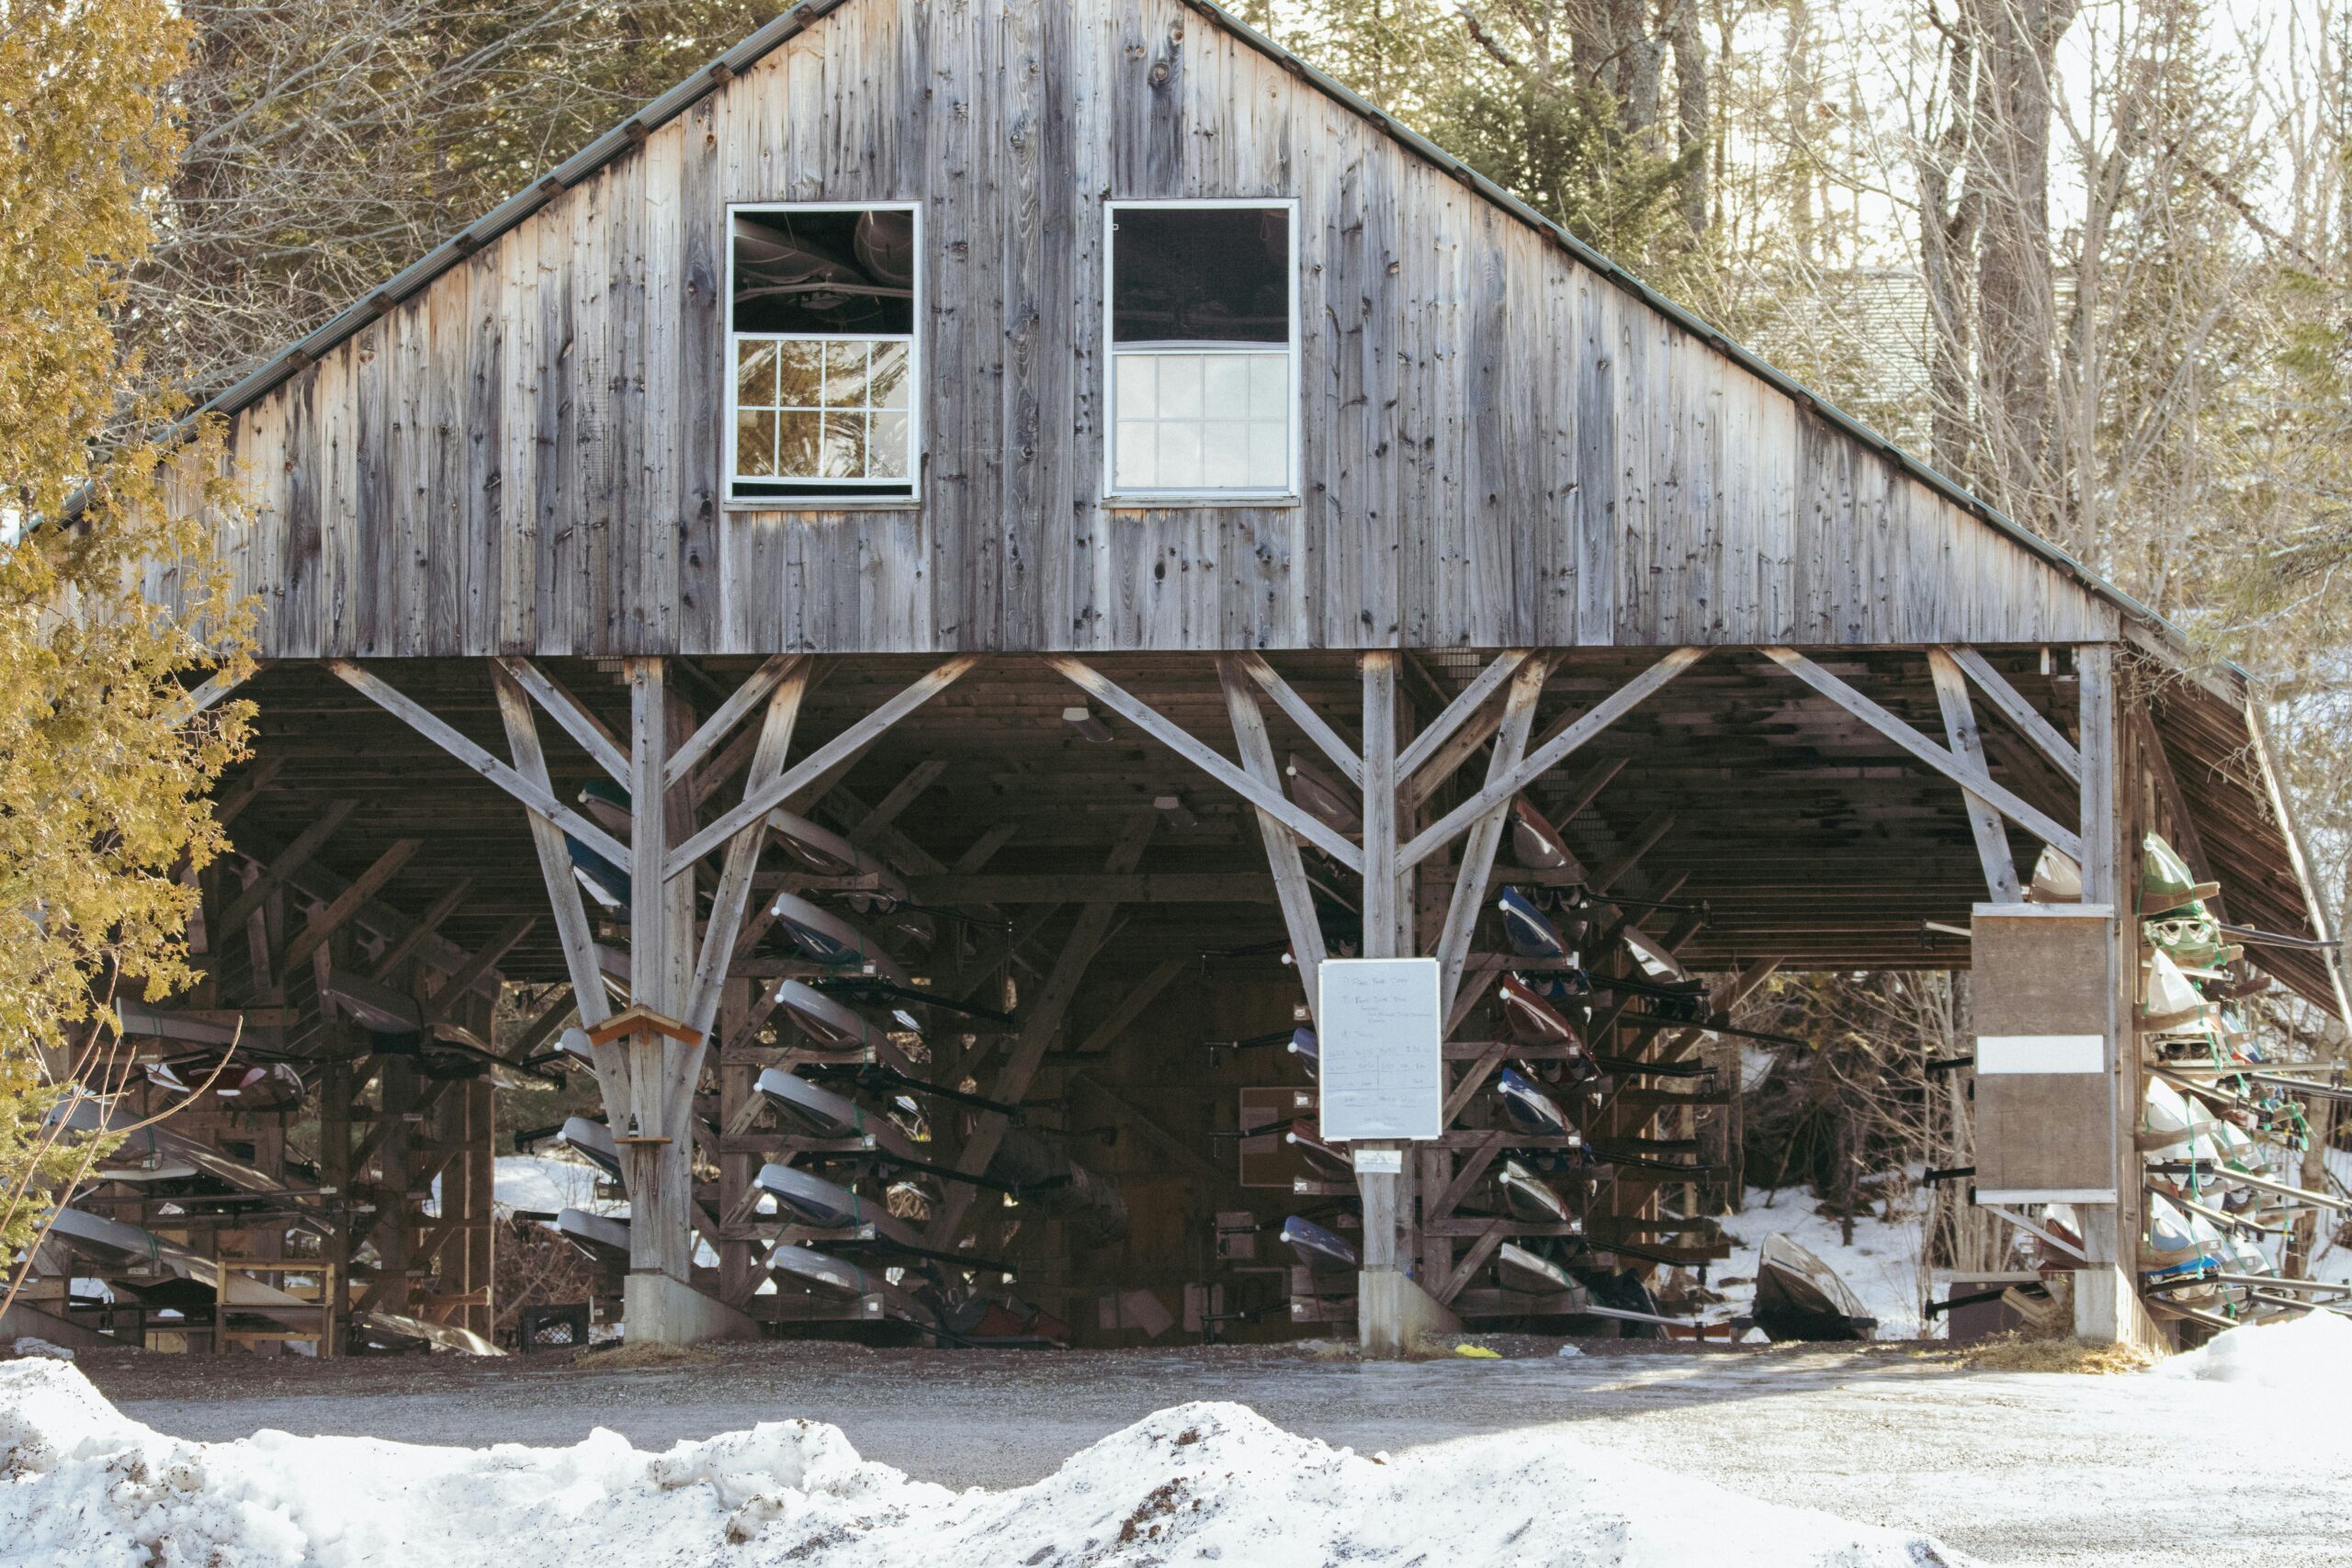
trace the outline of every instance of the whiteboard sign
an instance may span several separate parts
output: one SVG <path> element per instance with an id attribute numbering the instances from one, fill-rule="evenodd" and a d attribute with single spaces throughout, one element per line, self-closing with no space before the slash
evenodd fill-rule
<path id="1" fill-rule="evenodd" d="M 1434 1139 L 1442 1133 L 1442 1021 L 1440 1016 L 1440 965 L 1434 958 L 1330 960 L 1319 965 L 1317 1019 L 1321 1134 L 1328 1141 Z"/>

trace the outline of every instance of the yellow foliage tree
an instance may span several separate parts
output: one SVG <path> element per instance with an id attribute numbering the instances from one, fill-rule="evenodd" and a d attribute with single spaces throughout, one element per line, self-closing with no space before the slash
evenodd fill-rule
<path id="1" fill-rule="evenodd" d="M 223 847 L 207 796 L 223 768 L 243 753 L 251 710 L 232 702 L 198 713 L 185 694 L 189 679 L 211 669 L 242 672 L 248 626 L 209 550 L 207 508 L 161 505 L 167 482 L 220 510 L 231 503 L 217 434 L 154 400 L 121 344 L 126 277 L 153 243 L 151 204 L 170 179 L 180 146 L 167 92 L 187 53 L 188 27 L 164 0 L 0 0 L 0 1258 L 22 1255 L 96 1147 L 63 1134 L 58 1111 L 118 1088 L 130 1065 L 111 1008 L 117 995 L 159 998 L 189 982 L 185 931 L 198 905 L 194 874 Z M 177 570 L 188 609 L 166 611 L 141 592 L 147 574 L 166 567 Z"/>

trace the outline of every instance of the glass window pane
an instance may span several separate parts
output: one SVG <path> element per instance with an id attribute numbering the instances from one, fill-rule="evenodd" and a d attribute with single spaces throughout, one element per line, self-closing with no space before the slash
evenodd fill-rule
<path id="1" fill-rule="evenodd" d="M 776 345 L 770 342 L 744 342 L 739 344 L 738 401 L 741 407 L 771 407 L 775 405 L 775 367 Z"/>
<path id="2" fill-rule="evenodd" d="M 824 402 L 827 407 L 862 407 L 865 404 L 867 345 L 864 342 L 825 343 Z"/>
<path id="3" fill-rule="evenodd" d="M 1287 421 L 1261 421 L 1249 427 L 1249 461 L 1248 477 L 1243 482 L 1252 489 L 1287 490 L 1292 482 L 1289 471 L 1290 430 Z"/>
<path id="4" fill-rule="evenodd" d="M 1155 356 L 1159 363 L 1159 416 L 1164 418 L 1198 418 L 1202 412 L 1202 395 L 1203 356 L 1194 355 L 1162 355 Z"/>
<path id="5" fill-rule="evenodd" d="M 871 403 L 876 408 L 907 409 L 910 400 L 911 351 L 908 343 L 871 344 Z"/>
<path id="6" fill-rule="evenodd" d="M 1117 425 L 1114 480 L 1115 489 L 1142 491 L 1159 488 L 1156 444 L 1156 425 L 1145 419 L 1122 419 Z"/>
<path id="7" fill-rule="evenodd" d="M 1295 280 L 1290 265 L 1289 211 L 1280 208 L 1153 209 L 1116 209 L 1113 220 L 1113 336 L 1114 342 L 1287 342 Z"/>
<path id="8" fill-rule="evenodd" d="M 1201 427 L 1197 423 L 1170 421 L 1159 423 L 1158 488 L 1171 490 L 1186 490 L 1202 488 Z"/>
<path id="9" fill-rule="evenodd" d="M 1261 419 L 1279 417 L 1287 420 L 1290 396 L 1289 378 L 1289 356 L 1285 355 L 1252 355 L 1249 356 L 1250 386 L 1249 407 L 1251 418 Z"/>
<path id="10" fill-rule="evenodd" d="M 1250 425 L 1236 421 L 1209 421 L 1201 425 L 1203 483 L 1206 488 L 1224 489 L 1247 488 L 1251 482 Z"/>
<path id="11" fill-rule="evenodd" d="M 748 476 L 772 476 L 776 472 L 775 451 L 776 415 L 761 412 L 741 412 L 737 415 L 736 453 L 737 472 Z"/>
<path id="12" fill-rule="evenodd" d="M 819 477 L 818 459 L 821 433 L 821 415 L 813 412 L 787 412 L 779 417 L 778 456 L 775 472 L 779 478 L 804 479 Z"/>
<path id="13" fill-rule="evenodd" d="M 827 478 L 865 478 L 865 458 L 866 434 L 865 415 L 855 412 L 830 412 L 824 415 L 821 476 Z"/>
<path id="14" fill-rule="evenodd" d="M 1218 355 L 1204 356 L 1204 412 L 1213 417 L 1243 418 L 1250 413 L 1250 363 L 1255 355 Z"/>
<path id="15" fill-rule="evenodd" d="M 777 344 L 776 403 L 783 407 L 818 407 L 821 388 L 825 344 L 813 341 L 789 341 Z"/>
<path id="16" fill-rule="evenodd" d="M 878 412 L 872 417 L 868 450 L 868 476 L 874 478 L 906 479 L 911 476 L 910 450 L 910 423 L 908 413 L 899 412 Z"/>
<path id="17" fill-rule="evenodd" d="M 1121 355 L 1114 356 L 1117 413 L 1120 419 L 1149 419 L 1158 412 L 1157 364 L 1153 356 L 1143 355 Z"/>

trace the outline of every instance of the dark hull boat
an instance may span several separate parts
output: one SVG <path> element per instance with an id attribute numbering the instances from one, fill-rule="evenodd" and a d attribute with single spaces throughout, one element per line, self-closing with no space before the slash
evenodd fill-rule
<path id="1" fill-rule="evenodd" d="M 871 965 L 876 975 L 897 986 L 906 986 L 907 977 L 879 944 L 858 927 L 808 900 L 791 894 L 778 894 L 772 906 L 772 913 L 796 944 L 813 963 L 847 967 Z"/>
<path id="2" fill-rule="evenodd" d="M 776 996 L 777 1004 L 797 1029 L 821 1050 L 843 1051 L 855 1049 L 883 1037 L 885 1032 L 855 1010 L 796 979 L 780 982 Z"/>
<path id="3" fill-rule="evenodd" d="M 1498 1280 L 1503 1290 L 1533 1295 L 1552 1295 L 1577 1291 L 1576 1281 L 1559 1266 L 1513 1243 L 1506 1242 L 1498 1249 L 1495 1259 Z"/>
<path id="4" fill-rule="evenodd" d="M 1517 1043 L 1531 1047 L 1556 1047 L 1577 1044 L 1578 1035 L 1567 1019 L 1526 985 L 1509 976 L 1498 983 L 1497 991 L 1507 1032 Z"/>
<path id="5" fill-rule="evenodd" d="M 1518 1132 L 1535 1136 L 1557 1136 L 1568 1132 L 1567 1119 L 1557 1103 L 1515 1069 L 1505 1067 L 1497 1075 L 1496 1087 L 1508 1120 Z"/>
<path id="6" fill-rule="evenodd" d="M 1506 940 L 1513 952 L 1524 959 L 1560 959 L 1566 955 L 1566 945 L 1557 928 L 1518 887 L 1506 886 L 1499 892 L 1497 907 L 1501 915 Z"/>
<path id="7" fill-rule="evenodd" d="M 1344 1239 L 1323 1226 L 1294 1214 L 1284 1219 L 1280 1236 L 1302 1263 L 1310 1269 L 1355 1269 L 1359 1265 L 1359 1258 L 1355 1248 Z"/>
<path id="8" fill-rule="evenodd" d="M 1504 1162 L 1497 1185 L 1502 1205 L 1511 1217 L 1527 1224 L 1565 1224 L 1572 1222 L 1567 1206 L 1555 1190 L 1516 1160 Z"/>
<path id="9" fill-rule="evenodd" d="M 1823 1341 L 1866 1340 L 1872 1337 L 1877 1324 L 1850 1289 L 1826 1263 L 1785 1235 L 1770 1235 L 1762 1248 L 1755 1292 L 1754 1321 L 1772 1341 Z"/>
<path id="10" fill-rule="evenodd" d="M 555 1231 L 596 1267 L 613 1272 L 628 1272 L 630 1260 L 629 1225 L 627 1221 L 595 1214 L 575 1208 L 560 1210 L 554 1223 Z"/>
<path id="11" fill-rule="evenodd" d="M 1302 1120 L 1293 1122 L 1285 1134 L 1285 1141 L 1298 1150 L 1310 1166 L 1328 1175 L 1342 1179 L 1352 1177 L 1352 1164 L 1349 1156 L 1321 1139 L 1312 1123 Z"/>
<path id="12" fill-rule="evenodd" d="M 1556 828 L 1523 795 L 1514 800 L 1511 830 L 1514 855 L 1521 865 L 1535 869 L 1578 872 L 1577 863 Z"/>
<path id="13" fill-rule="evenodd" d="M 1297 1058 L 1307 1077 L 1312 1081 L 1317 1078 L 1319 1065 L 1319 1041 L 1314 1030 L 1303 1026 L 1295 1030 L 1286 1048 L 1289 1054 Z"/>
<path id="14" fill-rule="evenodd" d="M 567 1118 L 558 1136 L 560 1143 L 579 1154 L 616 1180 L 622 1179 L 616 1144 L 607 1126 L 579 1116 Z"/>
<path id="15" fill-rule="evenodd" d="M 849 1189 L 794 1167 L 768 1163 L 756 1178 L 759 1188 L 775 1198 L 779 1205 L 793 1220 L 819 1229 L 839 1229 L 873 1222 L 878 1213 L 887 1219 L 887 1212 Z"/>
<path id="16" fill-rule="evenodd" d="M 769 1272 L 811 1291 L 833 1296 L 858 1297 L 882 1292 L 887 1288 L 885 1280 L 851 1262 L 808 1247 L 794 1244 L 778 1244 L 769 1254 L 766 1262 Z"/>

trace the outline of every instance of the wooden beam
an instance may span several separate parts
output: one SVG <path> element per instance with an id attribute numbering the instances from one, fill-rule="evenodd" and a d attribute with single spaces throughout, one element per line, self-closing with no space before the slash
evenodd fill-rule
<path id="1" fill-rule="evenodd" d="M 1075 1049 L 1074 1055 L 1084 1056 L 1106 1051 L 1176 977 L 1191 967 L 1191 962 L 1181 957 L 1163 961 L 1124 995 L 1110 1014 L 1106 1015 Z"/>
<path id="2" fill-rule="evenodd" d="M 474 953 L 442 983 L 424 1010 L 427 1022 L 437 1021 L 448 1016 L 464 995 L 537 925 L 537 916 L 525 914 L 510 919 L 495 932 L 491 941 Z"/>
<path id="3" fill-rule="evenodd" d="M 412 699 L 360 667 L 346 660 L 329 660 L 330 671 L 462 762 L 616 865 L 628 865 L 630 852 L 597 824 L 556 798 L 548 785 L 530 781 Z"/>
<path id="4" fill-rule="evenodd" d="M 1235 793 L 1349 868 L 1361 871 L 1363 858 L 1354 843 L 1288 798 L 1277 785 L 1270 787 L 1257 782 L 1232 762 L 1079 660 L 1064 655 L 1047 656 L 1046 663 L 1087 693 Z"/>
<path id="5" fill-rule="evenodd" d="M 1605 894 L 1636 865 L 1641 859 L 1670 832 L 1678 818 L 1672 811 L 1661 811 L 1645 819 L 1635 830 L 1623 851 L 1614 859 L 1589 876 L 1587 886 L 1594 894 Z"/>
<path id="6" fill-rule="evenodd" d="M 496 666 L 514 678 L 614 782 L 627 788 L 628 778 L 627 753 L 605 722 L 574 694 L 527 660 L 519 657 L 496 660 Z"/>
<path id="7" fill-rule="evenodd" d="M 279 965 L 289 973 L 309 958 L 334 932 L 343 927 L 423 846 L 422 839 L 399 839 L 327 905 L 288 945 Z"/>
<path id="8" fill-rule="evenodd" d="M 1953 754 L 1989 777 L 1990 772 L 1970 700 L 1967 679 L 1957 660 L 1943 648 L 1929 648 L 1928 659 L 1944 723 L 1949 748 Z M 1990 900 L 2000 905 L 2019 902 L 2019 884 L 2005 823 L 1992 806 L 1977 794 L 1963 787 L 1963 800 L 1985 877 Z"/>
<path id="9" fill-rule="evenodd" d="M 1122 903 L 1158 904 L 1260 904 L 1277 901 L 1273 889 L 1260 886 L 1247 874 L 1201 872 L 1114 874 L 1096 873 L 989 874 L 959 876 L 953 874 L 906 878 L 907 894 L 918 903 L 959 905 L 981 903 L 1012 905 L 1080 902 L 1091 897 L 1109 897 Z"/>
<path id="10" fill-rule="evenodd" d="M 426 947 L 443 921 L 460 906 L 474 886 L 475 878 L 463 875 L 435 898 L 431 906 L 402 933 L 388 940 L 387 945 L 376 960 L 370 977 L 380 982 L 389 981 L 400 965 Z"/>
<path id="11" fill-rule="evenodd" d="M 1650 668 L 1577 718 L 1551 734 L 1501 780 L 1490 780 L 1481 790 L 1413 839 L 1400 852 L 1401 869 L 1410 868 L 1467 830 L 1472 824 L 1498 804 L 1504 804 L 1703 657 L 1704 648 L 1679 648 L 1669 651 Z"/>
<path id="12" fill-rule="evenodd" d="M 1071 1072 L 1068 1082 L 1072 1089 L 1084 1088 L 1102 1099 L 1123 1122 L 1134 1127 L 1156 1146 L 1198 1175 L 1227 1190 L 1241 1191 L 1236 1174 L 1211 1161 L 1164 1130 L 1158 1119 L 1136 1108 L 1082 1069 Z"/>
<path id="13" fill-rule="evenodd" d="M 1469 829 L 1437 950 L 1441 966 L 1441 1016 L 1450 1016 L 1458 994 L 1472 936 L 1486 903 L 1487 883 L 1511 810 L 1511 801 L 1506 800 L 1492 807 Z M 1508 776 L 1523 759 L 1535 717 L 1536 705 L 1548 675 L 1548 660 L 1521 656 L 1515 665 L 1504 714 L 1488 762 L 1487 781 Z"/>
<path id="14" fill-rule="evenodd" d="M 2060 770 L 2070 784 L 2080 784 L 2081 761 L 2077 749 L 1973 648 L 1956 644 L 1942 650 L 1979 686 L 1992 705 L 2019 733 Z"/>
<path id="15" fill-rule="evenodd" d="M 696 1034 L 707 1036 L 716 1018 L 767 827 L 764 814 L 739 832 L 729 844 L 681 1020 Z M 767 706 L 746 782 L 746 794 L 783 773 L 807 686 L 806 673 L 793 667 L 767 688 Z"/>
<path id="16" fill-rule="evenodd" d="M 323 813 L 262 868 L 258 877 L 245 887 L 220 916 L 220 930 L 224 934 L 239 931 L 271 894 L 285 885 L 289 875 L 308 862 L 360 804 L 354 798 L 340 798 L 329 802 Z"/>
<path id="17" fill-rule="evenodd" d="M 1243 672 L 1250 676 L 1321 752 L 1338 767 L 1352 784 L 1361 787 L 1363 782 L 1363 765 L 1358 750 L 1339 735 L 1271 665 L 1262 656 L 1251 650 L 1234 655 Z"/>
<path id="18" fill-rule="evenodd" d="M 182 695 L 180 710 L 174 721 L 175 725 L 187 723 L 220 702 L 269 667 L 268 660 L 255 660 L 243 673 L 232 676 L 229 669 L 220 670 L 194 687 L 187 690 Z"/>
<path id="19" fill-rule="evenodd" d="M 944 760 L 933 758 L 916 763 L 846 834 L 852 843 L 865 846 L 880 836 L 934 784 L 949 766 Z"/>
<path id="20" fill-rule="evenodd" d="M 251 805 L 285 767 L 287 760 L 281 753 L 258 758 L 214 804 L 214 820 L 225 827 Z"/>
<path id="21" fill-rule="evenodd" d="M 1400 778 L 1412 779 L 1449 739 L 1518 671 L 1531 655 L 1526 649 L 1505 650 L 1487 664 L 1399 754 L 1396 766 Z"/>
<path id="22" fill-rule="evenodd" d="M 1761 650 L 1775 664 L 1826 696 L 1925 764 L 1963 786 L 2053 847 L 2079 861 L 2084 852 L 2084 838 L 1993 780 L 1982 770 L 1927 739 L 1908 724 L 1792 648 L 1769 647 Z"/>
<path id="23" fill-rule="evenodd" d="M 764 782 L 756 792 L 747 792 L 746 799 L 680 845 L 664 862 L 663 877 L 673 877 L 745 828 L 820 780 L 838 763 L 853 756 L 978 664 L 978 655 L 962 655 L 946 661 L 821 745 L 785 773 Z"/>
<path id="24" fill-rule="evenodd" d="M 1283 820 L 1260 806 L 1252 812 L 1259 825 L 1276 898 L 1281 908 L 1310 1014 L 1316 1004 L 1320 964 L 1325 961 L 1327 951 L 1296 837 Z M 1279 769 L 1261 708 L 1236 661 L 1228 657 L 1218 660 L 1220 682 L 1236 736 L 1237 749 L 1249 779 L 1262 791 L 1281 795 Z"/>
<path id="25" fill-rule="evenodd" d="M 568 845 L 559 825 L 536 810 L 527 818 L 581 1021 L 589 1027 L 603 1021 L 612 1010 Z M 548 773 L 526 687 L 509 671 L 494 665 L 492 677 L 516 770 L 544 792 L 548 787 Z M 598 1071 L 606 1093 L 608 1109 L 623 1102 L 617 1052 L 598 1052 Z"/>
<path id="26" fill-rule="evenodd" d="M 778 654 L 770 657 L 724 700 L 682 745 L 671 752 L 663 772 L 663 786 L 671 788 L 685 781 L 701 760 L 721 743 L 797 667 L 806 662 L 804 655 Z"/>

